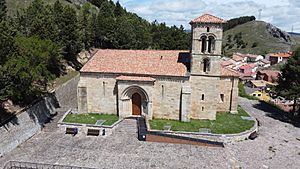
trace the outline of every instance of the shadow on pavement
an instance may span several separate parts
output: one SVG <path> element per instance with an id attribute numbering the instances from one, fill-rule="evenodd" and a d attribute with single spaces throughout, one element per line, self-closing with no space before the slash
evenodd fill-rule
<path id="1" fill-rule="evenodd" d="M 280 110 L 277 108 L 271 105 L 261 101 L 260 102 L 254 105 L 253 107 L 262 111 L 266 112 L 266 114 L 267 116 L 285 123 L 289 123 L 296 127 L 300 128 L 300 118 L 295 118 L 291 113 Z"/>

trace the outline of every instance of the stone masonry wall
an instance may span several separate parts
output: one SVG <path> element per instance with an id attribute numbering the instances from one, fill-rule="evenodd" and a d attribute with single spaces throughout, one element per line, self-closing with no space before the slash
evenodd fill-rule
<path id="1" fill-rule="evenodd" d="M 42 129 L 44 124 L 48 122 L 52 114 L 53 114 L 57 111 L 55 110 L 58 106 L 66 108 L 77 108 L 77 85 L 79 80 L 79 76 L 77 76 L 56 89 L 53 93 L 34 104 L 27 109 L 20 113 L 6 124 L 0 126 L 0 156 L 12 150 L 25 141 L 37 133 Z"/>
<path id="2" fill-rule="evenodd" d="M 224 101 L 222 102 L 220 95 L 219 97 L 219 101 L 217 111 L 220 112 L 229 112 L 227 111 L 235 112 L 237 111 L 237 107 L 238 103 L 237 104 L 238 94 L 238 79 L 236 78 L 229 77 L 227 78 L 221 78 L 220 81 L 219 88 L 220 94 L 223 94 L 224 96 Z"/>
<path id="3" fill-rule="evenodd" d="M 77 76 L 70 80 L 64 84 L 57 88 L 56 87 L 55 93 L 54 91 L 57 101 L 59 102 L 60 106 L 68 108 L 77 108 L 77 86 L 79 82 L 80 78 L 80 77 L 78 74 Z"/>
<path id="4" fill-rule="evenodd" d="M 154 96 L 153 105 L 153 118 L 157 118 L 170 119 L 179 120 L 180 118 L 180 105 L 182 85 L 183 81 L 182 80 L 174 79 L 168 78 L 170 79 L 160 79 L 155 82 L 154 91 L 154 93 L 153 98 Z"/>
<path id="5" fill-rule="evenodd" d="M 49 119 L 51 114 L 55 113 L 55 106 L 56 102 L 54 98 L 49 97 L 47 97 L 35 104 L 31 107 L 15 117 L 8 123 L 2 126 L 0 126 L 0 156 L 1 156 L 7 153 L 17 147 L 17 146 L 31 137 L 41 130 L 43 126 L 48 120 Z"/>
<path id="6" fill-rule="evenodd" d="M 87 112 L 90 113 L 100 113 L 113 114 L 117 114 L 117 92 L 116 79 L 115 81 L 116 75 L 111 75 L 89 74 L 82 74 L 80 78 L 80 81 L 78 87 L 86 87 L 87 97 Z"/>

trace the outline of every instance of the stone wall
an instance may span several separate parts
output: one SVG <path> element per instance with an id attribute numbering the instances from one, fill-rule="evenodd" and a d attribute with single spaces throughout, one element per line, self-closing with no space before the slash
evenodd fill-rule
<path id="1" fill-rule="evenodd" d="M 15 117 L 9 122 L 6 124 L 2 126 L 0 126 L 0 156 L 1 156 L 17 147 L 17 146 L 31 137 L 41 130 L 44 124 L 49 121 L 50 116 L 55 112 L 56 101 L 55 98 L 51 97 L 47 97 L 33 105 L 29 108 L 20 114 Z"/>
<path id="2" fill-rule="evenodd" d="M 79 82 L 80 78 L 80 75 L 77 75 L 77 76 L 70 80 L 64 84 L 55 89 L 54 95 L 55 93 L 56 98 L 59 103 L 61 107 L 70 108 L 77 108 L 77 86 Z"/>
<path id="3" fill-rule="evenodd" d="M 154 95 L 153 106 L 153 117 L 156 118 L 171 119 L 178 120 L 180 119 L 180 115 L 181 93 L 183 81 L 182 79 L 170 78 L 164 78 L 166 79 L 161 78 L 163 79 L 158 79 L 155 83 L 153 97 Z"/>
<path id="4" fill-rule="evenodd" d="M 77 85 L 79 80 L 79 76 L 76 77 L 67 82 L 56 89 L 53 93 L 34 104 L 30 106 L 26 109 L 21 112 L 7 123 L 1 126 L 0 127 L 0 156 L 12 150 L 25 141 L 37 133 L 43 128 L 44 124 L 48 122 L 52 115 L 56 113 L 55 109 L 60 106 L 61 107 L 69 109 L 70 108 L 77 108 Z"/>
<path id="5" fill-rule="evenodd" d="M 79 105 L 86 105 L 88 110 L 84 111 L 80 111 L 84 109 L 84 107 L 79 107 L 79 113 L 97 113 L 116 114 L 117 112 L 117 89 L 116 82 L 115 78 L 117 77 L 116 75 L 112 75 L 106 74 L 108 75 L 92 74 L 81 74 L 80 81 L 78 87 L 79 88 L 86 88 L 86 104 L 79 103 Z M 79 96 L 83 93 L 78 93 L 78 97 Z M 85 98 L 80 98 L 83 99 Z"/>

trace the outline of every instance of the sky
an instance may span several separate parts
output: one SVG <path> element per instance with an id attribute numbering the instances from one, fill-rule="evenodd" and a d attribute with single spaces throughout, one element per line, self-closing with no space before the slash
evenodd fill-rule
<path id="1" fill-rule="evenodd" d="M 151 22 L 155 20 L 159 22 L 164 22 L 168 25 L 183 25 L 186 29 L 190 29 L 189 23 L 191 20 L 196 18 L 204 13 L 208 13 L 222 18 L 226 20 L 242 16 L 254 16 L 259 20 L 259 10 L 261 9 L 261 20 L 271 23 L 283 30 L 290 32 L 293 26 L 294 32 L 300 32 L 300 0 L 118 0 L 128 11 L 136 13 Z"/>

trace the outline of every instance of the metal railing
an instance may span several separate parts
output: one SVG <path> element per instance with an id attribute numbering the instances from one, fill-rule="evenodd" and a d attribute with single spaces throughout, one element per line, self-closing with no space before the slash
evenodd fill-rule
<path id="1" fill-rule="evenodd" d="M 33 163 L 29 162 L 22 162 L 14 161 L 10 161 L 5 164 L 4 169 L 95 169 L 93 168 L 80 167 L 74 166 L 59 165 L 51 164 Z"/>

